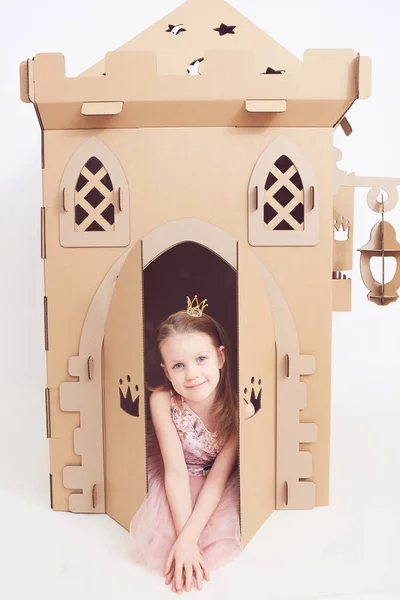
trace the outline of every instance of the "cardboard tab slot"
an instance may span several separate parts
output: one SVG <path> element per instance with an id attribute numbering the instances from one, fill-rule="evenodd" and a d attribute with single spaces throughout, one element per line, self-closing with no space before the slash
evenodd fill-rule
<path id="1" fill-rule="evenodd" d="M 47 351 L 49 350 L 48 337 L 48 301 L 47 296 L 44 296 L 44 330 L 45 350 Z"/>
<path id="2" fill-rule="evenodd" d="M 289 488 L 288 483 L 286 480 L 284 483 L 284 501 L 286 506 L 288 506 L 289 502 Z"/>
<path id="3" fill-rule="evenodd" d="M 310 211 L 315 209 L 315 190 L 314 186 L 310 186 Z"/>
<path id="4" fill-rule="evenodd" d="M 41 210 L 41 257 L 42 259 L 46 259 L 46 232 L 45 207 L 42 207 Z"/>
<path id="5" fill-rule="evenodd" d="M 62 203 L 63 209 L 66 213 L 68 210 L 68 192 L 67 188 L 63 188 L 62 193 Z"/>
<path id="6" fill-rule="evenodd" d="M 97 505 L 97 486 L 95 483 L 92 488 L 92 508 L 94 508 L 95 509 Z"/>
<path id="7" fill-rule="evenodd" d="M 342 129 L 346 136 L 352 135 L 351 134 L 353 130 L 347 118 L 345 116 L 340 122 L 340 127 L 341 125 Z"/>
<path id="8" fill-rule="evenodd" d="M 51 438 L 51 429 L 50 408 L 50 390 L 49 388 L 45 388 L 45 400 L 46 420 L 46 431 L 47 439 Z"/>
<path id="9" fill-rule="evenodd" d="M 255 100 L 246 100 L 245 104 L 247 112 L 252 113 L 281 113 L 286 111 L 287 107 L 287 100 Z"/>
<path id="10" fill-rule="evenodd" d="M 88 376 L 89 380 L 92 380 L 94 377 L 94 360 L 92 356 L 89 356 L 88 359 L 87 364 L 88 372 Z"/>
<path id="11" fill-rule="evenodd" d="M 290 375 L 290 359 L 288 354 L 286 355 L 285 356 L 285 376 L 288 378 Z"/>
<path id="12" fill-rule="evenodd" d="M 106 115 L 110 116 L 120 114 L 123 108 L 123 102 L 86 102 L 82 104 L 81 113 L 88 116 L 93 115 Z"/>
<path id="13" fill-rule="evenodd" d="M 50 482 L 50 508 L 53 509 L 53 488 L 52 475 L 50 472 L 49 476 Z"/>

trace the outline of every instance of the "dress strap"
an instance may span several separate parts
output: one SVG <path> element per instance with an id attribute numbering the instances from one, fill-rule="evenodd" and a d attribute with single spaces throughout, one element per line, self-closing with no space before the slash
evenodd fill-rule
<path id="1" fill-rule="evenodd" d="M 173 391 L 174 390 L 170 390 L 170 397 L 171 409 L 173 405 L 175 406 L 179 406 L 179 407 L 181 411 L 183 406 L 182 402 L 182 398 L 183 397 L 179 396 L 180 402 L 180 404 L 178 404 L 177 400 Z"/>

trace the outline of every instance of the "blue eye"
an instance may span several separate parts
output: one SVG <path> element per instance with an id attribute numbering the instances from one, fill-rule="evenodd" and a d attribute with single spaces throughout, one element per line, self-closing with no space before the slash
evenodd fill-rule
<path id="1" fill-rule="evenodd" d="M 174 369 L 177 367 L 181 366 L 183 364 L 181 363 L 177 363 L 173 366 L 173 370 Z"/>
<path id="2" fill-rule="evenodd" d="M 200 356 L 199 358 L 198 356 L 198 360 L 204 359 L 205 360 L 208 358 L 204 356 Z"/>

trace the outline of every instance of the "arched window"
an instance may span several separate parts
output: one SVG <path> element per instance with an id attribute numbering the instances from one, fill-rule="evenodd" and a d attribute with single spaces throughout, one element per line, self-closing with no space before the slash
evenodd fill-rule
<path id="1" fill-rule="evenodd" d="M 125 175 L 117 158 L 105 144 L 93 136 L 79 147 L 71 158 L 64 172 L 60 187 L 60 244 L 65 247 L 75 247 L 128 246 L 130 239 L 129 204 L 129 190 Z"/>
<path id="2" fill-rule="evenodd" d="M 254 246 L 275 246 L 316 245 L 318 241 L 318 207 L 315 177 L 304 153 L 291 139 L 281 136 L 270 145 L 263 153 L 257 162 L 250 180 L 248 204 L 249 228 L 249 243 Z"/>
<path id="3" fill-rule="evenodd" d="M 74 201 L 75 219 L 75 231 L 115 231 L 115 209 L 113 187 L 110 177 L 106 169 L 99 159 L 93 155 L 85 164 L 79 176 L 75 188 Z"/>

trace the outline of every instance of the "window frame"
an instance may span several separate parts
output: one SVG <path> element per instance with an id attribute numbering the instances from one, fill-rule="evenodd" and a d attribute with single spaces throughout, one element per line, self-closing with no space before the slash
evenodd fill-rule
<path id="1" fill-rule="evenodd" d="M 130 242 L 130 211 L 129 188 L 126 176 L 117 157 L 108 146 L 99 139 L 93 136 L 80 145 L 71 157 L 65 169 L 60 183 L 59 196 L 60 244 L 64 247 L 127 247 Z M 102 164 L 106 170 L 111 180 L 113 188 L 114 214 L 114 230 L 108 231 L 75 231 L 75 188 L 80 174 L 86 163 L 92 156 L 96 157 Z"/>
<path id="2" fill-rule="evenodd" d="M 318 189 L 314 172 L 304 151 L 288 137 L 278 136 L 263 152 L 256 163 L 250 179 L 248 191 L 248 238 L 250 246 L 314 246 L 318 244 L 319 238 L 319 206 Z M 265 230 L 264 225 L 264 205 L 262 201 L 265 183 L 270 172 L 276 161 L 283 155 L 287 156 L 295 166 L 303 183 L 304 197 L 304 229 L 291 231 L 285 230 Z"/>

